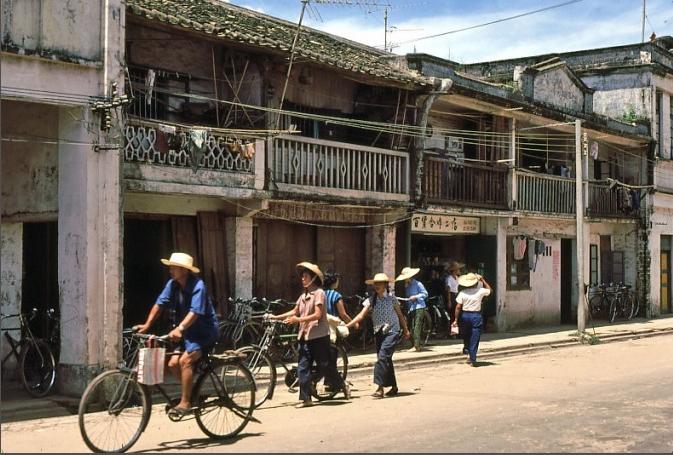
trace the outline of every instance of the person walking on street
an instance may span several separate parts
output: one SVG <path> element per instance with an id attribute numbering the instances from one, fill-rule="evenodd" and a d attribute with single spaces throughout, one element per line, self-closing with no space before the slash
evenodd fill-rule
<path id="1" fill-rule="evenodd" d="M 415 352 L 421 351 L 421 338 L 422 326 L 427 310 L 426 300 L 428 297 L 428 293 L 423 284 L 419 281 L 413 278 L 421 270 L 417 268 L 404 267 L 395 281 L 404 281 L 406 295 L 408 299 L 408 314 L 409 320 L 413 320 L 412 339 L 413 345 L 408 351 Z"/>
<path id="2" fill-rule="evenodd" d="M 375 294 L 363 302 L 363 308 L 358 315 L 347 324 L 349 328 L 363 321 L 366 316 L 371 314 L 373 323 L 377 350 L 377 360 L 374 367 L 374 382 L 378 387 L 372 396 L 379 398 L 396 395 L 398 390 L 392 358 L 395 351 L 395 347 L 401 336 L 409 340 L 410 334 L 406 322 L 396 298 L 388 292 L 388 287 L 391 282 L 386 273 L 377 273 L 372 279 L 366 280 L 366 284 L 374 286 Z M 390 387 L 389 391 L 384 394 L 384 387 Z"/>
<path id="3" fill-rule="evenodd" d="M 311 398 L 312 378 L 312 368 L 315 361 L 318 369 L 330 386 L 342 391 L 346 400 L 350 399 L 350 390 L 343 378 L 337 371 L 335 366 L 330 361 L 330 348 L 329 329 L 327 319 L 327 312 L 325 308 L 326 298 L 325 293 L 321 287 L 325 277 L 317 265 L 307 262 L 301 262 L 296 266 L 300 276 L 303 292 L 297 300 L 295 307 L 286 313 L 269 317 L 270 319 L 281 320 L 287 324 L 298 324 L 299 355 L 297 370 L 300 390 L 299 397 L 301 402 L 296 407 L 301 408 L 314 405 Z"/>
<path id="4" fill-rule="evenodd" d="M 491 287 L 482 276 L 474 273 L 469 273 L 458 277 L 458 283 L 463 289 L 459 292 L 456 298 L 455 318 L 454 325 L 459 320 L 464 339 L 464 348 L 463 353 L 466 349 L 469 356 L 468 363 L 475 367 L 477 366 L 477 352 L 483 325 L 481 310 L 482 299 L 491 294 Z"/>
<path id="5" fill-rule="evenodd" d="M 346 311 L 342 295 L 337 289 L 340 283 L 340 275 L 332 271 L 327 271 L 324 275 L 324 286 L 326 298 L 326 304 L 327 314 L 342 321 L 346 324 L 352 320 Z M 337 368 L 337 363 L 338 351 L 335 345 L 330 342 L 330 361 L 336 370 Z M 339 331 L 330 324 L 330 330 L 337 333 L 331 333 L 332 342 L 339 338 Z M 357 323 L 353 329 L 357 330 L 359 326 Z M 337 321 L 335 318 L 331 320 Z"/>
<path id="6" fill-rule="evenodd" d="M 446 286 L 448 296 L 447 305 L 447 309 L 451 318 L 451 325 L 455 320 L 455 311 L 456 299 L 459 290 L 458 279 L 461 270 L 464 265 L 454 261 L 448 265 L 448 273 L 445 284 Z"/>

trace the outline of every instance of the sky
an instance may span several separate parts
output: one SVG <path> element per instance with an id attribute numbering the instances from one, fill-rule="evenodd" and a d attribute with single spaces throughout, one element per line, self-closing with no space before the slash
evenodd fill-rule
<path id="1" fill-rule="evenodd" d="M 523 17 L 435 38 L 403 43 L 426 36 L 477 25 L 564 3 L 570 0 L 319 0 L 313 0 L 304 20 L 305 25 L 372 46 L 384 48 L 384 5 L 388 5 L 388 26 L 393 27 L 388 39 L 395 46 L 392 51 L 399 54 L 422 52 L 463 63 L 496 60 L 556 52 L 564 52 L 641 42 L 643 0 L 580 0 L 574 3 Z M 659 36 L 673 35 L 673 0 L 646 0 L 647 19 L 645 26 L 646 41 L 653 31 Z M 253 9 L 294 22 L 298 21 L 301 10 L 301 0 L 220 0 Z M 347 7 L 346 2 L 360 4 Z M 380 5 L 367 7 L 363 5 L 373 3 Z"/>

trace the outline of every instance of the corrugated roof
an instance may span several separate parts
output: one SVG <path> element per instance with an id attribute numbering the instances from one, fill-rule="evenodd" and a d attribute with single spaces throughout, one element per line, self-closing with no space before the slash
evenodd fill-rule
<path id="1" fill-rule="evenodd" d="M 159 21 L 174 26 L 208 34 L 236 42 L 289 53 L 296 33 L 297 25 L 283 20 L 217 0 L 127 0 L 127 6 L 130 13 L 147 19 Z M 296 50 L 296 55 L 320 64 L 328 65 L 352 72 L 401 82 L 425 85 L 427 81 L 418 75 L 394 67 L 388 61 L 390 54 L 355 42 L 306 27 L 302 27 Z"/>

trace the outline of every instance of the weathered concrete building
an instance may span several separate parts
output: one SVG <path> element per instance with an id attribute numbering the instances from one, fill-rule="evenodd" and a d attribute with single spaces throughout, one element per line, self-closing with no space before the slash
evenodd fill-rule
<path id="1" fill-rule="evenodd" d="M 673 167 L 671 163 L 673 140 L 673 38 L 665 36 L 646 43 L 545 55 L 467 65 L 460 69 L 473 76 L 494 82 L 506 83 L 514 81 L 520 86 L 525 87 L 525 78 L 518 75 L 526 72 L 523 68 L 534 68 L 552 60 L 562 63 L 571 69 L 592 92 L 593 111 L 612 118 L 647 127 L 650 135 L 655 142 L 644 163 L 652 177 L 653 190 L 643 197 L 643 204 L 648 208 L 643 214 L 643 229 L 639 239 L 641 258 L 637 265 L 641 267 L 642 287 L 646 292 L 640 296 L 648 315 L 656 315 L 673 311 L 670 288 L 672 260 L 671 248 L 673 196 Z M 629 169 L 628 163 L 621 164 L 618 157 L 606 160 L 601 157 L 591 160 L 603 171 L 606 167 Z M 600 281 L 609 281 L 611 277 L 599 272 Z M 549 92 L 557 95 L 556 89 Z"/>
<path id="2" fill-rule="evenodd" d="M 457 64 L 427 55 L 407 55 L 408 66 L 427 76 L 447 78 L 454 82 L 447 93 L 440 95 L 431 107 L 429 124 L 448 139 L 425 145 L 423 208 L 426 214 L 445 214 L 459 220 L 465 216 L 475 219 L 480 229 L 471 230 L 451 229 L 443 231 L 444 239 L 419 237 L 420 244 L 433 243 L 449 259 L 459 260 L 480 271 L 495 284 L 496 294 L 488 304 L 490 315 L 495 316 L 499 331 L 526 325 L 556 324 L 576 320 L 577 294 L 575 157 L 576 147 L 575 119 L 581 120 L 581 144 L 586 150 L 584 164 L 585 244 L 585 249 L 591 257 L 584 266 L 587 279 L 597 280 L 602 252 L 604 275 L 610 274 L 614 280 L 638 284 L 640 210 L 627 193 L 610 187 L 605 178 L 612 178 L 638 185 L 648 183 L 646 156 L 650 139 L 646 128 L 615 121 L 591 111 L 593 93 L 566 64 L 552 59 L 519 71 L 520 88 L 488 82 L 459 71 Z M 605 161 L 622 160 L 623 167 L 601 167 L 588 154 Z M 516 246 L 525 241 L 526 254 L 516 254 Z M 422 234 L 438 234 L 437 229 L 417 230 Z M 614 267 L 606 268 L 610 259 Z"/>
<path id="3" fill-rule="evenodd" d="M 570 62 L 546 59 L 517 68 L 517 83 L 504 87 L 458 72 L 454 63 L 421 54 L 399 58 L 345 39 L 304 27 L 298 37 L 292 71 L 286 80 L 296 25 L 227 3 L 204 0 L 111 0 L 55 6 L 54 2 L 3 0 L 2 52 L 2 313 L 24 311 L 40 301 L 61 310 L 61 390 L 77 394 L 96 370 L 117 363 L 121 328 L 142 322 L 168 276 L 159 259 L 178 249 L 194 255 L 221 313 L 226 311 L 228 297 L 295 298 L 300 291 L 293 265 L 304 259 L 341 272 L 344 295 L 365 292 L 364 279 L 381 270 L 392 276 L 405 265 L 423 266 L 424 280 L 442 263 L 453 258 L 484 274 L 497 288 L 489 306 L 500 330 L 525 325 L 551 324 L 572 319 L 575 308 L 575 131 L 571 122 L 581 118 L 586 161 L 587 250 L 593 252 L 585 270 L 587 276 L 640 283 L 645 254 L 639 254 L 642 214 L 636 204 L 606 182 L 608 177 L 633 185 L 649 184 L 652 173 L 645 154 L 651 138 L 646 125 L 629 125 L 595 113 L 600 91 L 585 80 Z M 113 128 L 101 131 L 99 102 L 112 98 L 114 81 L 119 92 L 134 98 L 128 106 L 107 108 Z M 521 240 L 537 254 L 519 258 Z"/>
<path id="4" fill-rule="evenodd" d="M 118 84 L 120 96 L 123 83 L 123 63 L 124 12 L 121 0 L 55 2 L 44 0 L 2 0 L 2 52 L 1 96 L 2 174 L 1 228 L 2 236 L 2 313 L 13 314 L 35 307 L 43 310 L 37 334 L 42 335 L 49 329 L 43 312 L 50 307 L 60 311 L 62 344 L 58 377 L 61 389 L 67 392 L 80 390 L 90 373 L 89 368 L 116 362 L 122 320 L 118 303 L 121 296 L 121 246 L 120 242 L 121 184 L 119 177 L 121 137 L 119 110 L 110 109 L 113 127 L 107 133 L 100 128 L 101 116 L 92 110 L 93 103 L 111 98 L 114 84 Z M 3 321 L 3 328 L 17 328 L 17 319 Z"/>

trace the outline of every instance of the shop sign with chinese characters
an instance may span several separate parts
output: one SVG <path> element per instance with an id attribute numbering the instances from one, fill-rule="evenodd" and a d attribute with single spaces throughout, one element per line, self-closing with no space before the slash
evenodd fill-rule
<path id="1" fill-rule="evenodd" d="M 431 234 L 480 234 L 480 218 L 474 217 L 466 217 L 418 213 L 413 215 L 411 222 L 411 230 L 414 233 Z"/>

